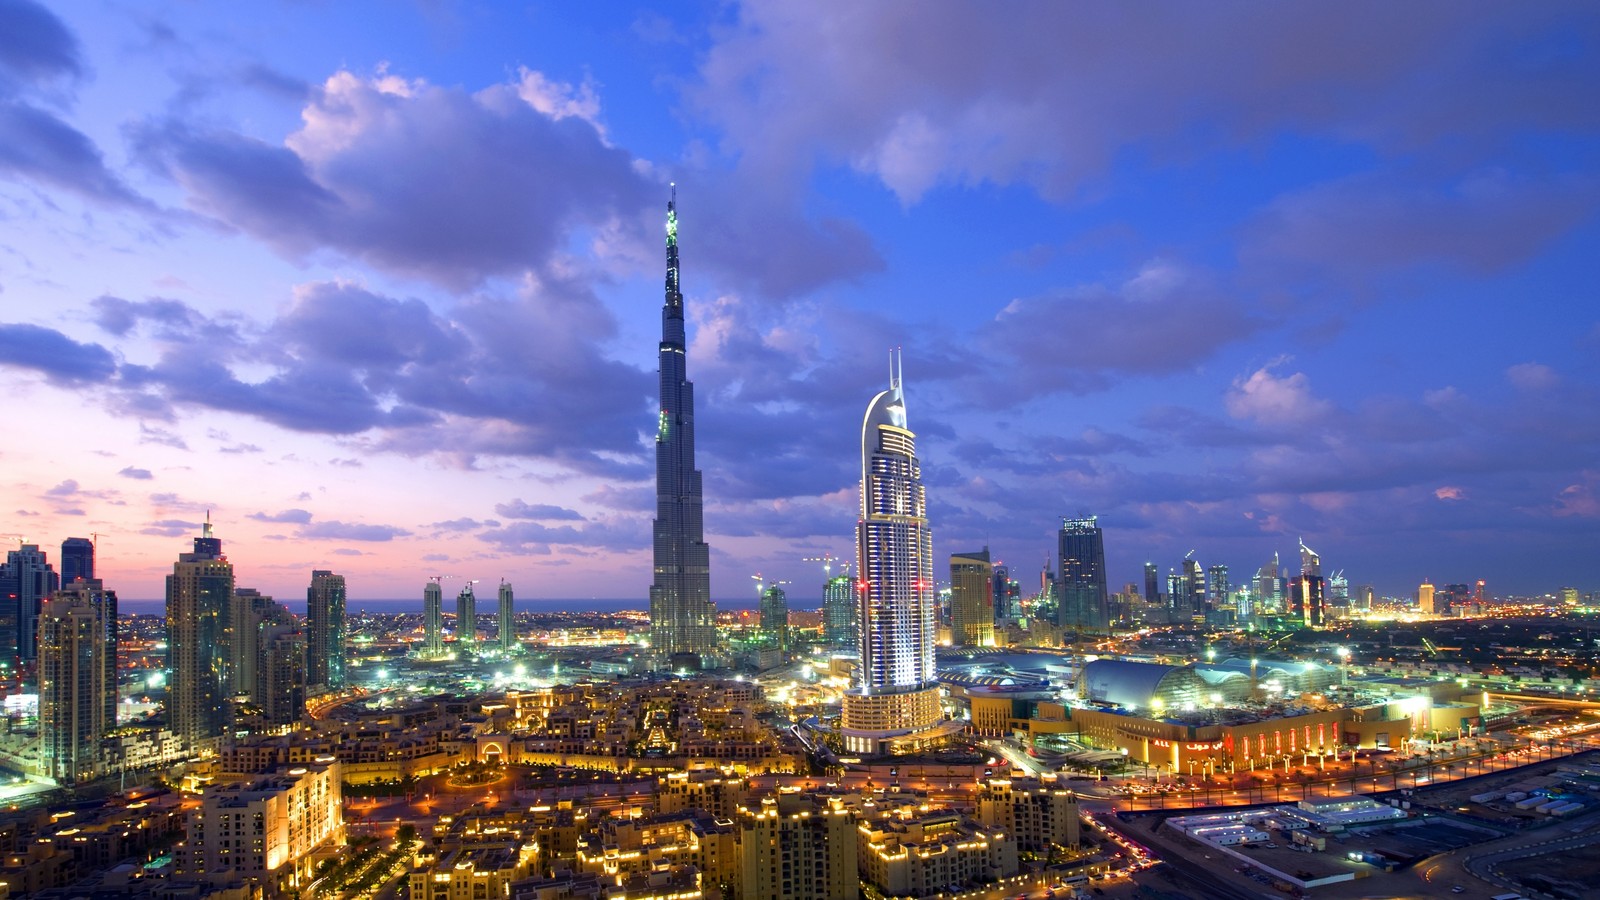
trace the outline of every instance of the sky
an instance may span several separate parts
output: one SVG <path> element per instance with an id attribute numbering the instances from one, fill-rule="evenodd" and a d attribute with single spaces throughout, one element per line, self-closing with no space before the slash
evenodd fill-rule
<path id="1" fill-rule="evenodd" d="M 665 202 L 675 181 L 713 596 L 729 606 L 753 602 L 757 574 L 801 600 L 821 598 L 822 555 L 853 556 L 861 416 L 902 348 L 908 416 L 924 467 L 936 559 L 986 546 L 1025 585 L 1038 584 L 1063 516 L 1098 515 L 1113 589 L 1194 554 L 1242 579 L 1302 538 L 1354 584 L 1405 597 L 1419 584 L 1487 580 L 1491 594 L 1600 589 L 1600 14 L 1595 3 L 991 4 L 929 0 L 843 4 L 766 0 L 695 3 L 313 2 L 209 3 L 0 0 L 0 386 L 8 416 L 0 448 L 0 540 L 57 547 L 66 536 L 97 536 L 101 576 L 125 598 L 160 598 L 163 576 L 209 514 L 240 581 L 283 598 L 302 596 L 314 567 L 345 573 L 352 598 L 416 597 L 429 576 L 512 581 L 520 599 L 647 597 Z"/>

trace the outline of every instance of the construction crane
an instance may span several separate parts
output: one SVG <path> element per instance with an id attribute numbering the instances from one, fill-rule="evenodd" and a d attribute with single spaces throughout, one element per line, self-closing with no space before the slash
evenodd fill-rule
<path id="1" fill-rule="evenodd" d="M 847 576 L 852 562 L 836 556 L 826 551 L 819 557 L 803 557 L 802 561 L 823 563 L 825 577 L 831 578 L 831 569 L 836 562 L 841 568 L 841 574 Z"/>

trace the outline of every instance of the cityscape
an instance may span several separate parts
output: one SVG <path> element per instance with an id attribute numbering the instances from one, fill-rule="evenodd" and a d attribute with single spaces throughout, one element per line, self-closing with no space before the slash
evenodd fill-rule
<path id="1" fill-rule="evenodd" d="M 638 10 L 464 3 L 130 7 L 0 0 L 0 378 L 16 412 L 0 468 L 13 508 L 0 535 L 0 899 L 677 900 L 1176 898 L 1600 898 L 1600 311 L 1587 277 L 1600 233 L 1600 13 L 1586 5 L 1122 10 L 1063 4 L 888 3 L 832 7 L 759 0 Z"/>

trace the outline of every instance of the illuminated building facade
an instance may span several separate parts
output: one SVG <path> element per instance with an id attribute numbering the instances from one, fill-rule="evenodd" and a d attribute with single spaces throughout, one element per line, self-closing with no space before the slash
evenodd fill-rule
<path id="1" fill-rule="evenodd" d="M 1320 575 L 1303 574 L 1290 583 L 1289 613 L 1295 624 L 1305 627 L 1319 628 L 1324 625 L 1326 612 L 1323 580 Z"/>
<path id="2" fill-rule="evenodd" d="M 861 444 L 861 503 L 857 534 L 857 559 L 861 661 L 858 686 L 843 696 L 841 732 L 849 752 L 875 754 L 916 746 L 939 737 L 945 731 L 934 659 L 937 620 L 932 565 L 932 542 L 926 516 L 926 500 L 913 432 L 908 429 L 898 357 L 892 359 L 890 387 L 873 398 L 863 420 Z"/>
<path id="3" fill-rule="evenodd" d="M 950 557 L 951 586 L 951 618 L 953 643 L 959 646 L 993 647 L 995 643 L 994 632 L 995 615 L 994 600 L 995 576 L 988 549 L 976 552 L 955 554 Z"/>
<path id="4" fill-rule="evenodd" d="M 687 379 L 684 304 L 680 288 L 675 190 L 667 208 L 665 297 L 658 365 L 661 404 L 656 445 L 657 514 L 653 524 L 653 583 L 649 592 L 652 648 L 667 668 L 700 665 L 717 652 L 715 609 L 709 594 L 709 546 L 704 542 L 702 476 L 695 467 L 693 383 Z"/>
<path id="5" fill-rule="evenodd" d="M 1064 518 L 1058 536 L 1059 584 L 1056 593 L 1059 602 L 1057 624 L 1065 629 L 1106 634 L 1110 629 L 1110 614 L 1104 555 L 1103 532 L 1097 523 L 1097 517 Z"/>
<path id="6" fill-rule="evenodd" d="M 48 562 L 47 556 L 37 545 L 24 543 L 7 552 L 5 562 L 0 564 L 0 656 L 18 660 L 31 660 L 36 657 L 38 619 L 43 602 L 54 594 L 60 585 L 57 574 Z"/>
<path id="7" fill-rule="evenodd" d="M 858 839 L 855 818 L 836 798 L 819 802 L 807 797 L 791 795 L 764 799 L 756 808 L 743 810 L 739 819 L 742 880 L 740 897 L 779 900 L 824 900 L 858 896 Z"/>
<path id="8" fill-rule="evenodd" d="M 237 878 L 266 889 L 268 895 L 278 895 L 278 887 L 308 881 L 314 864 L 312 852 L 326 845 L 343 843 L 344 833 L 341 799 L 340 763 L 325 759 L 247 781 L 207 787 L 196 810 L 190 811 L 186 839 L 176 848 L 179 871 L 186 876 L 214 875 L 231 869 Z"/>
<path id="9" fill-rule="evenodd" d="M 424 633 L 423 656 L 427 658 L 436 658 L 443 655 L 442 616 L 442 587 L 438 579 L 428 581 L 424 589 Z"/>
<path id="10" fill-rule="evenodd" d="M 1435 585 L 1426 580 L 1419 587 L 1417 593 L 1417 607 L 1420 612 L 1427 614 L 1439 614 L 1435 601 L 1436 593 Z"/>
<path id="11" fill-rule="evenodd" d="M 456 601 L 456 652 L 462 654 L 476 652 L 476 599 L 470 581 L 458 594 Z"/>
<path id="12" fill-rule="evenodd" d="M 191 753 L 210 739 L 220 738 L 229 721 L 228 701 L 233 689 L 234 617 L 234 572 L 208 519 L 201 536 L 193 539 L 193 551 L 181 554 L 166 582 L 169 687 L 167 705 L 170 728 Z"/>
<path id="13" fill-rule="evenodd" d="M 854 651 L 858 649 L 859 641 L 858 616 L 856 611 L 854 582 L 847 574 L 828 579 L 825 584 L 824 605 L 824 642 L 832 650 Z"/>
<path id="14" fill-rule="evenodd" d="M 761 594 L 759 604 L 759 625 L 764 641 L 770 645 L 784 650 L 788 649 L 788 623 L 789 611 L 785 592 L 778 586 L 774 585 L 764 589 Z"/>
<path id="15" fill-rule="evenodd" d="M 511 655 L 519 649 L 514 622 L 514 598 L 512 584 L 502 581 L 498 593 L 498 633 L 497 640 L 499 649 L 502 655 Z"/>
<path id="16" fill-rule="evenodd" d="M 116 726 L 117 683 L 116 678 L 116 595 L 96 580 L 79 579 L 43 604 L 39 627 L 39 728 L 46 774 L 62 785 L 71 785 L 90 778 L 103 769 L 100 751 L 101 739 Z"/>
<path id="17" fill-rule="evenodd" d="M 326 570 L 314 570 L 307 597 L 308 621 L 307 650 L 307 680 L 312 689 L 318 691 L 339 691 L 345 687 L 346 591 L 345 577 Z"/>

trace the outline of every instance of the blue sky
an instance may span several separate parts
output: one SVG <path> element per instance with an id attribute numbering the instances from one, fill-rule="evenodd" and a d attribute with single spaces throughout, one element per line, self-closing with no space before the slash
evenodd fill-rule
<path id="1" fill-rule="evenodd" d="M 145 4 L 0 0 L 0 381 L 19 424 L 0 448 L 0 485 L 12 499 L 5 532 L 50 545 L 71 534 L 99 533 L 105 576 L 128 597 L 158 597 L 161 576 L 209 509 L 245 583 L 294 597 L 316 567 L 345 571 L 355 597 L 410 596 L 430 574 L 514 581 L 521 597 L 643 597 L 649 579 L 650 454 L 665 185 L 676 180 L 715 597 L 748 600 L 757 571 L 811 598 L 821 573 L 802 557 L 852 552 L 859 418 L 901 346 L 939 556 L 987 544 L 1028 582 L 1045 562 L 1060 515 L 1100 515 L 1113 584 L 1136 580 L 1146 558 L 1171 568 L 1188 549 L 1243 576 L 1303 535 L 1330 567 L 1390 594 L 1481 577 L 1500 593 L 1600 588 L 1600 329 L 1593 248 L 1600 245 L 1600 15 L 1588 4 L 1159 4 L 1140 9 L 1051 3 L 699 4 L 375 3 Z"/>

